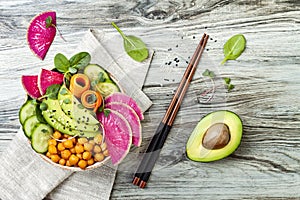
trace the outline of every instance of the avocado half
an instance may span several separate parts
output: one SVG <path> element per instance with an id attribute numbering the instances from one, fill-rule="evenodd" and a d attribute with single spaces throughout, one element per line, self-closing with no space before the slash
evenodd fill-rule
<path id="1" fill-rule="evenodd" d="M 240 143 L 242 137 L 243 127 L 242 122 L 238 115 L 230 111 L 223 110 L 210 113 L 203 118 L 202 118 L 193 131 L 187 142 L 186 149 L 187 157 L 194 161 L 205 162 L 209 162 L 221 159 L 228 156 L 236 150 Z"/>

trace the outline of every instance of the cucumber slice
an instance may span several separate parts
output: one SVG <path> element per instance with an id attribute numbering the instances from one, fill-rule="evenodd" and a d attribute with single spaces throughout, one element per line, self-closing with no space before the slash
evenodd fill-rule
<path id="1" fill-rule="evenodd" d="M 85 75 L 87 75 L 91 82 L 97 79 L 98 79 L 99 75 L 99 73 L 103 72 L 103 78 L 105 78 L 105 81 L 104 82 L 112 83 L 112 80 L 111 80 L 109 75 L 103 68 L 98 65 L 94 64 L 89 64 L 89 65 L 85 67 L 84 72 Z"/>
<path id="2" fill-rule="evenodd" d="M 32 147 L 35 151 L 39 153 L 43 153 L 47 152 L 48 148 L 48 140 L 50 139 L 53 132 L 53 128 L 50 126 L 46 124 L 38 123 L 33 130 L 31 137 L 31 143 Z"/>
<path id="3" fill-rule="evenodd" d="M 34 115 L 35 115 L 36 111 L 36 104 L 34 104 L 33 100 L 27 100 L 22 106 L 20 109 L 19 114 L 19 120 L 22 125 L 24 124 L 25 120 Z"/>
<path id="4" fill-rule="evenodd" d="M 40 123 L 36 115 L 34 115 L 30 117 L 25 120 L 23 127 L 24 132 L 27 137 L 30 138 L 32 134 L 33 130 L 34 129 L 36 125 Z"/>
<path id="5" fill-rule="evenodd" d="M 116 84 L 112 83 L 101 82 L 99 83 L 95 86 L 95 90 L 96 90 L 104 97 L 105 97 L 115 92 L 120 92 L 120 90 L 118 86 Z"/>

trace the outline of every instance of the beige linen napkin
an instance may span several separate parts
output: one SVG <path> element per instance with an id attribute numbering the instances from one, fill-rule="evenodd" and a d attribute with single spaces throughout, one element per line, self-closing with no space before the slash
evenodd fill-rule
<path id="1" fill-rule="evenodd" d="M 22 130 L 20 129 L 6 151 L 1 154 L 0 175 L 0 199 L 5 200 L 14 200 L 18 199 L 27 200 L 40 200 L 46 197 L 46 199 L 64 200 L 69 199 L 87 199 L 91 200 L 96 199 L 109 199 L 116 173 L 117 167 L 111 165 L 110 161 L 102 167 L 93 170 L 78 172 L 73 172 L 58 168 L 42 160 L 31 148 Z M 142 86 L 152 58 L 153 51 L 151 51 L 148 59 L 144 63 L 140 63 L 130 60 L 132 59 L 118 49 L 123 49 L 122 39 L 117 35 L 111 35 L 95 30 L 89 30 L 79 45 L 78 51 L 86 51 L 90 53 L 92 57 L 91 63 L 96 63 L 107 69 L 115 78 L 122 87 L 124 91 L 135 99 L 144 112 L 150 107 L 152 103 L 148 97 L 141 91 Z"/>

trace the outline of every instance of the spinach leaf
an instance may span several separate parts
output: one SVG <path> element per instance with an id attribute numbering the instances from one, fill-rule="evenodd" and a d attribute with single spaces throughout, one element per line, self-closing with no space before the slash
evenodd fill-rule
<path id="1" fill-rule="evenodd" d="M 238 58 L 242 53 L 244 50 L 246 46 L 246 41 L 245 37 L 241 34 L 237 34 L 230 38 L 225 44 L 223 48 L 224 55 L 225 57 L 221 63 L 222 65 L 228 60 L 234 60 Z"/>
<path id="2" fill-rule="evenodd" d="M 56 54 L 56 55 L 54 59 L 54 65 L 56 69 L 60 72 L 64 73 L 67 72 L 70 66 L 70 62 L 69 61 L 63 54 L 60 53 Z"/>
<path id="3" fill-rule="evenodd" d="M 114 22 L 112 22 L 112 24 L 117 31 L 119 32 L 123 39 L 123 42 L 124 48 L 127 54 L 133 59 L 139 62 L 141 62 L 145 60 L 148 56 L 148 50 L 145 44 L 140 38 L 130 35 L 128 36 L 124 34 Z"/>
<path id="4" fill-rule="evenodd" d="M 90 63 L 91 57 L 89 53 L 87 52 L 81 52 L 71 57 L 69 61 L 70 62 L 70 66 L 73 68 L 80 69 L 84 69 L 84 67 L 85 67 Z"/>
<path id="5" fill-rule="evenodd" d="M 55 99 L 53 100 L 57 99 L 57 95 L 60 89 L 61 85 L 59 84 L 54 84 L 50 86 L 49 86 L 46 91 L 46 96 L 50 98 L 51 99 Z"/>

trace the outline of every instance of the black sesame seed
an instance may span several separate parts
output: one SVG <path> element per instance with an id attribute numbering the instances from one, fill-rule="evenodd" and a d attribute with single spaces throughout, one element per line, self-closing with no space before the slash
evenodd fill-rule
<path id="1" fill-rule="evenodd" d="M 187 64 L 190 62 L 186 61 L 186 65 Z"/>
<path id="2" fill-rule="evenodd" d="M 167 63 L 166 61 L 165 65 L 169 64 Z"/>
<path id="3" fill-rule="evenodd" d="M 48 117 L 51 118 L 53 118 L 53 116 Z"/>
<path id="4" fill-rule="evenodd" d="M 216 42 L 217 42 L 217 40 L 213 41 Z"/>
<path id="5" fill-rule="evenodd" d="M 180 60 L 175 61 L 178 63 Z"/>
<path id="6" fill-rule="evenodd" d="M 52 112 L 56 112 L 56 110 L 52 110 Z"/>
<path id="7" fill-rule="evenodd" d="M 85 116 L 82 116 L 83 119 L 85 119 Z"/>
<path id="8" fill-rule="evenodd" d="M 178 44 L 175 46 L 178 47 Z"/>
<path id="9" fill-rule="evenodd" d="M 65 130 L 66 128 L 64 125 L 63 129 Z"/>
<path id="10" fill-rule="evenodd" d="M 204 27 L 204 29 L 207 29 L 207 27 Z"/>
<path id="11" fill-rule="evenodd" d="M 82 132 L 80 132 L 80 135 L 84 135 L 84 133 Z"/>
<path id="12" fill-rule="evenodd" d="M 89 122 L 89 117 L 87 117 L 87 122 Z"/>
<path id="13" fill-rule="evenodd" d="M 72 131 L 71 127 L 70 129 L 69 127 L 69 131 Z"/>
<path id="14" fill-rule="evenodd" d="M 84 128 L 85 129 L 87 129 L 85 125 Z"/>
<path id="15" fill-rule="evenodd" d="M 181 39 L 183 39 L 183 36 L 181 36 Z"/>
<path id="16" fill-rule="evenodd" d="M 206 49 L 206 51 L 209 51 L 209 49 Z"/>
<path id="17" fill-rule="evenodd" d="M 210 40 L 213 40 L 213 38 L 210 38 Z"/>
<path id="18" fill-rule="evenodd" d="M 168 51 L 172 51 L 172 48 L 169 48 Z"/>
<path id="19" fill-rule="evenodd" d="M 92 130 L 96 131 L 98 129 L 95 128 Z"/>
<path id="20" fill-rule="evenodd" d="M 193 36 L 193 40 L 194 39 L 197 37 Z"/>
<path id="21" fill-rule="evenodd" d="M 172 62 L 171 61 L 167 64 L 170 65 L 171 65 Z"/>
<path id="22" fill-rule="evenodd" d="M 190 59 L 190 56 L 188 56 L 188 59 Z"/>
<path id="23" fill-rule="evenodd" d="M 165 78 L 165 79 L 163 80 L 168 81 L 170 80 Z"/>
<path id="24" fill-rule="evenodd" d="M 175 65 L 178 66 L 178 64 Z"/>
<path id="25" fill-rule="evenodd" d="M 56 120 L 51 120 L 52 123 L 56 122 L 54 121 Z"/>

